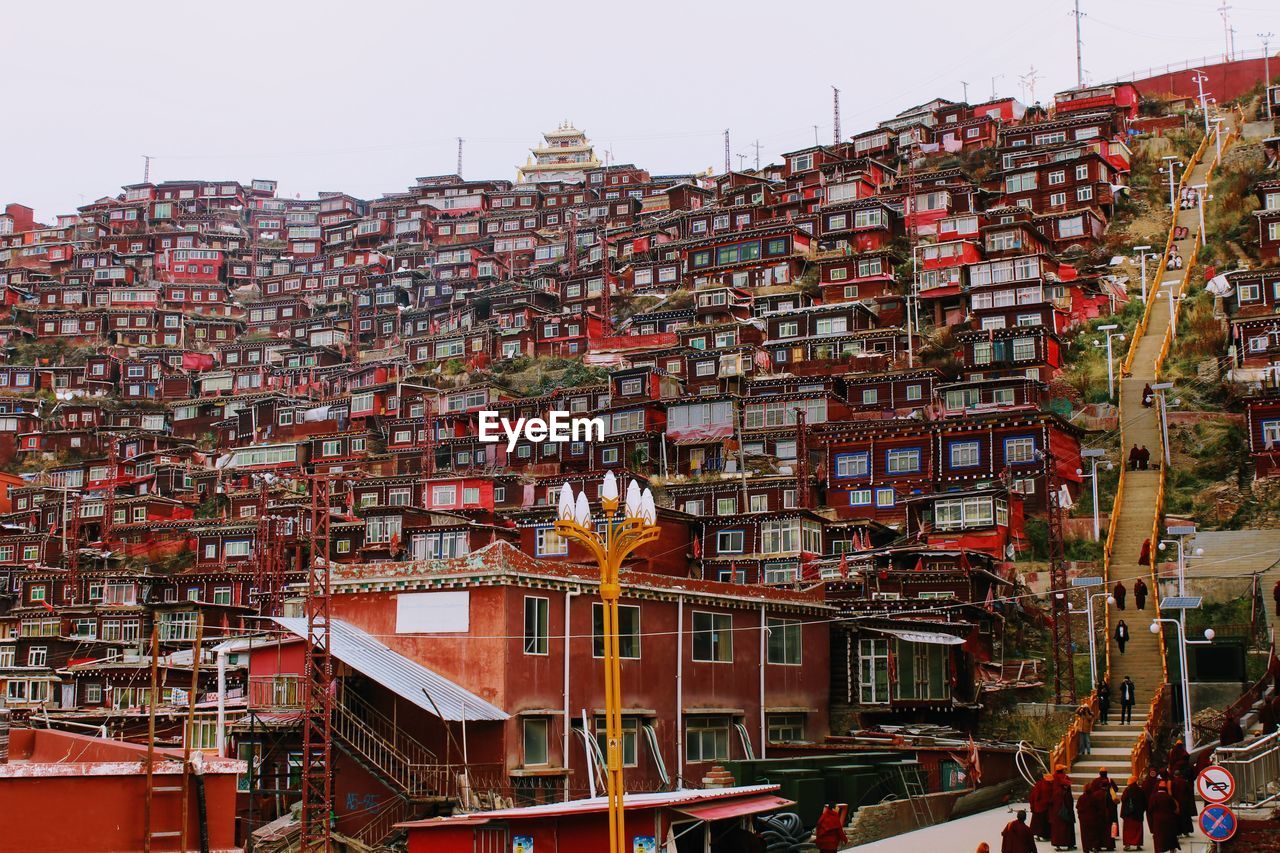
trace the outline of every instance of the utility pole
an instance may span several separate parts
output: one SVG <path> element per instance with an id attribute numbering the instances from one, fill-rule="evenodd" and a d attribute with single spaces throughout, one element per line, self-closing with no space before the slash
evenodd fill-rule
<path id="1" fill-rule="evenodd" d="M 819 125 L 815 124 L 810 126 L 812 127 L 814 132 L 815 146 L 820 146 L 820 143 L 818 133 L 818 126 Z"/>
<path id="2" fill-rule="evenodd" d="M 460 178 L 462 175 L 463 153 L 463 145 L 465 140 L 461 137 L 457 137 L 457 150 L 456 173 Z"/>
<path id="3" fill-rule="evenodd" d="M 996 88 L 995 84 L 998 79 L 1001 79 L 1006 75 L 1002 74 L 991 76 L 991 100 L 995 100 L 997 95 Z"/>
<path id="4" fill-rule="evenodd" d="M 760 167 L 760 153 L 762 146 L 758 139 L 751 145 L 755 151 L 755 168 L 758 173 Z"/>
<path id="5" fill-rule="evenodd" d="M 1233 25 L 1229 30 L 1230 34 L 1230 39 L 1229 44 L 1232 61 L 1235 61 L 1235 41 L 1237 30 Z"/>
<path id="6" fill-rule="evenodd" d="M 1024 88 L 1024 94 L 1029 91 L 1030 101 L 1033 105 L 1036 102 L 1035 93 L 1036 82 L 1041 76 L 1033 64 L 1026 75 L 1019 76 Z"/>
<path id="7" fill-rule="evenodd" d="M 841 140 L 840 101 L 839 99 L 840 91 L 837 87 L 832 86 L 833 94 L 833 140 L 837 145 Z"/>
<path id="8" fill-rule="evenodd" d="M 1074 10 L 1070 13 L 1075 19 L 1076 54 L 1077 74 L 1077 87 L 1080 88 L 1084 86 L 1084 79 L 1082 57 L 1081 19 L 1085 14 L 1080 11 L 1080 7 L 1079 0 L 1075 0 L 1074 5 Z"/>
<path id="9" fill-rule="evenodd" d="M 152 159 L 152 155 L 142 155 L 144 160 L 144 183 L 150 183 L 150 163 Z"/>
<path id="10" fill-rule="evenodd" d="M 1055 669 L 1055 702 L 1062 704 L 1065 696 L 1074 707 L 1077 699 L 1071 622 L 1067 595 L 1070 588 L 1066 570 L 1064 543 L 1064 521 L 1065 509 L 1062 505 L 1062 486 L 1057 474 L 1055 457 L 1045 452 L 1042 456 L 1044 464 L 1050 571 L 1050 587 Z"/>
<path id="11" fill-rule="evenodd" d="M 1224 36 L 1224 58 L 1229 61 L 1231 60 L 1230 41 L 1230 26 L 1228 13 L 1231 8 L 1224 0 L 1222 5 L 1216 9 L 1219 12 L 1223 22 Z"/>
<path id="12" fill-rule="evenodd" d="M 729 129 L 724 129 L 724 165 L 726 174 L 731 171 L 730 137 L 730 133 Z"/>
<path id="13" fill-rule="evenodd" d="M 1258 33 L 1256 36 L 1262 40 L 1264 51 L 1264 81 L 1263 92 L 1266 118 L 1272 118 L 1270 93 L 1271 77 L 1269 70 L 1269 40 L 1274 37 L 1274 33 L 1268 32 L 1266 33 Z"/>
<path id="14" fill-rule="evenodd" d="M 968 98 L 967 89 L 968 85 L 967 81 L 961 81 L 963 89 L 963 101 L 968 105 Z"/>

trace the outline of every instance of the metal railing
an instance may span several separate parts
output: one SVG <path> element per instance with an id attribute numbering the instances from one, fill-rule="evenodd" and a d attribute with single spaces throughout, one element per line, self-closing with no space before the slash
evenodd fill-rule
<path id="1" fill-rule="evenodd" d="M 1236 782 L 1236 793 L 1232 805 L 1259 806 L 1274 802 L 1280 795 L 1280 732 L 1274 732 L 1249 744 L 1237 747 L 1220 747 L 1214 751 L 1214 763 L 1230 771 Z"/>
<path id="2" fill-rule="evenodd" d="M 398 727 L 395 722 L 350 690 L 344 690 L 341 701 L 337 703 L 334 729 L 338 736 L 409 796 L 441 795 L 452 787 L 449 770 L 443 765 L 438 764 L 433 753 Z"/>
<path id="3" fill-rule="evenodd" d="M 1170 688 L 1167 683 L 1162 683 L 1158 688 L 1149 706 L 1147 720 L 1141 733 L 1130 754 L 1131 774 L 1140 779 L 1144 778 L 1151 761 L 1151 754 L 1159 731 L 1165 724 L 1167 698 Z"/>

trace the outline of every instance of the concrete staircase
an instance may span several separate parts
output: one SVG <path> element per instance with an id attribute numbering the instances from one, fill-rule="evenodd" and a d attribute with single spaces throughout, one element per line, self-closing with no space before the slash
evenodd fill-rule
<path id="1" fill-rule="evenodd" d="M 1148 629 L 1156 614 L 1156 590 L 1151 578 L 1151 568 L 1138 563 L 1144 541 L 1151 537 L 1160 482 L 1160 445 L 1158 408 L 1142 406 L 1143 385 L 1157 382 L 1156 364 L 1169 323 L 1168 292 L 1159 288 L 1181 282 L 1187 269 L 1167 271 L 1149 298 L 1155 300 L 1149 323 L 1137 343 L 1137 351 L 1129 374 L 1121 379 L 1122 442 L 1121 462 L 1127 463 L 1128 452 L 1136 443 L 1151 451 L 1152 470 L 1126 472 L 1123 495 L 1115 508 L 1117 517 L 1108 587 L 1120 579 L 1130 592 L 1124 612 L 1113 606 L 1106 607 L 1104 645 L 1109 649 L 1112 704 L 1111 725 L 1095 725 L 1092 754 L 1079 757 L 1069 771 L 1076 789 L 1096 776 L 1100 767 L 1107 767 L 1112 778 L 1123 788 L 1130 772 L 1130 754 L 1146 723 L 1149 706 L 1164 678 L 1160 637 Z M 1183 260 L 1191 258 L 1200 223 L 1197 210 L 1178 210 L 1175 223 L 1188 229 L 1189 238 L 1174 242 Z M 1135 683 L 1136 701 L 1132 725 L 1118 725 L 1120 683 L 1127 674 Z M 1123 655 L 1111 637 L 1120 618 L 1129 626 L 1130 640 Z M 1139 576 L 1148 584 L 1148 594 L 1145 610 L 1136 610 L 1132 590 L 1134 583 Z M 1204 182 L 1208 164 L 1200 164 L 1191 172 L 1187 185 Z M 1159 559 L 1155 541 L 1151 543 L 1153 559 Z M 1105 664 L 1099 659 L 1099 671 L 1105 671 Z"/>

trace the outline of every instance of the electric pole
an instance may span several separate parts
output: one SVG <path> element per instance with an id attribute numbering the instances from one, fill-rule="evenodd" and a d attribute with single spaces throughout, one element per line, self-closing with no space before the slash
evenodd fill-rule
<path id="1" fill-rule="evenodd" d="M 1230 29 L 1228 12 L 1232 8 L 1223 0 L 1222 5 L 1216 9 L 1222 18 L 1224 31 L 1224 58 L 1229 61 L 1231 60 L 1230 43 Z"/>
<path id="2" fill-rule="evenodd" d="M 968 104 L 968 99 L 967 90 L 968 82 L 963 80 L 959 82 L 961 82 L 963 89 L 963 100 L 966 105 Z"/>
<path id="3" fill-rule="evenodd" d="M 840 90 L 832 85 L 833 93 L 833 140 L 837 145 L 841 140 L 840 101 L 839 102 Z"/>
<path id="4" fill-rule="evenodd" d="M 1271 79 L 1269 68 L 1269 40 L 1274 37 L 1274 32 L 1258 33 L 1256 36 L 1262 40 L 1264 51 L 1264 94 L 1265 114 L 1267 119 L 1272 118 L 1270 93 Z"/>
<path id="5" fill-rule="evenodd" d="M 758 173 L 760 167 L 760 153 L 762 146 L 757 139 L 752 145 L 755 151 L 755 168 Z"/>
<path id="6" fill-rule="evenodd" d="M 724 129 L 724 159 L 725 173 L 728 174 L 731 170 L 730 137 L 730 133 L 729 129 Z"/>
<path id="7" fill-rule="evenodd" d="M 1071 13 L 1075 19 L 1076 54 L 1077 68 L 1077 87 L 1082 88 L 1084 84 L 1084 79 L 1082 57 L 1081 18 L 1085 15 L 1080 10 L 1079 0 L 1075 0 L 1074 5 L 1074 9 Z"/>
<path id="8" fill-rule="evenodd" d="M 462 175 L 463 153 L 463 145 L 465 140 L 461 137 L 457 137 L 457 150 L 456 173 L 460 178 Z"/>
<path id="9" fill-rule="evenodd" d="M 149 155 L 142 155 L 144 160 L 144 183 L 150 183 L 150 163 L 153 157 Z"/>
<path id="10" fill-rule="evenodd" d="M 818 124 L 811 125 L 814 131 L 815 146 L 819 146 L 820 144 L 818 133 L 818 126 Z"/>

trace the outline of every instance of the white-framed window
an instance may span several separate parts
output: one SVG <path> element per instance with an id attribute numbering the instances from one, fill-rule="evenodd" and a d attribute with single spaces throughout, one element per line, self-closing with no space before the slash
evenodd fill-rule
<path id="1" fill-rule="evenodd" d="M 887 451 L 886 456 L 886 467 L 889 474 L 914 473 L 919 471 L 921 467 L 921 448 L 895 448 Z"/>
<path id="2" fill-rule="evenodd" d="M 859 703 L 865 705 L 888 704 L 890 700 L 889 685 L 889 644 L 887 639 L 867 638 L 859 640 L 858 654 L 859 678 Z"/>
<path id="3" fill-rule="evenodd" d="M 731 663 L 733 659 L 732 615 L 728 614 L 700 611 L 693 611 L 692 616 L 692 660 L 700 662 L 710 662 Z"/>
<path id="4" fill-rule="evenodd" d="M 526 596 L 524 600 L 524 641 L 523 650 L 525 655 L 548 655 L 549 643 L 549 599 L 544 597 Z"/>
<path id="5" fill-rule="evenodd" d="M 769 617 L 766 621 L 767 639 L 767 659 L 769 664 L 786 665 L 802 665 L 802 623 L 798 620 Z"/>
<path id="6" fill-rule="evenodd" d="M 536 556 L 563 556 L 568 554 L 568 540 L 561 536 L 550 526 L 541 526 L 536 529 L 535 538 L 535 546 Z"/>
<path id="7" fill-rule="evenodd" d="M 1005 454 L 1005 460 L 1007 464 L 1021 464 L 1035 461 L 1036 453 L 1035 437 L 1006 438 L 1004 442 Z"/>
<path id="8" fill-rule="evenodd" d="M 966 467 L 973 467 L 980 464 L 980 441 L 954 441 L 949 444 L 950 464 L 951 468 Z"/>

